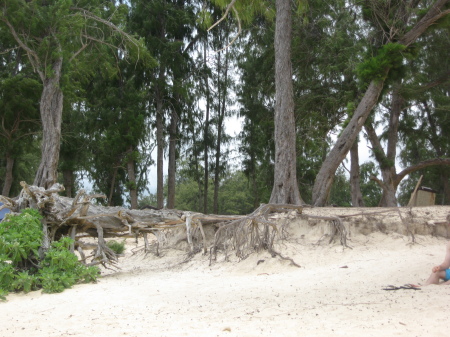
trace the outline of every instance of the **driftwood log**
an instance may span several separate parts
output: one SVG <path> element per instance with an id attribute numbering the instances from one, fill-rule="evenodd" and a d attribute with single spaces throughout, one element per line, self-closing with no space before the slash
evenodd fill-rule
<path id="1" fill-rule="evenodd" d="M 47 190 L 21 182 L 22 190 L 19 196 L 15 198 L 0 197 L 0 201 L 4 203 L 0 208 L 8 208 L 14 213 L 19 213 L 22 209 L 29 208 L 37 209 L 43 217 L 42 226 L 44 237 L 40 251 L 43 255 L 52 242 L 64 236 L 69 236 L 75 239 L 71 251 L 78 251 L 83 263 L 90 265 L 101 264 L 105 266 L 115 266 L 119 257 L 109 248 L 105 239 L 114 238 L 143 238 L 144 244 L 142 249 L 146 252 L 154 252 L 158 257 L 163 246 L 170 248 L 175 246 L 181 241 L 187 241 L 187 260 L 199 252 L 209 253 L 210 264 L 216 261 L 218 252 L 224 253 L 226 260 L 232 252 L 240 259 L 244 259 L 255 251 L 264 250 L 283 259 L 290 260 L 292 265 L 298 266 L 293 260 L 282 255 L 274 249 L 274 242 L 279 239 L 284 240 L 288 235 L 287 226 L 303 219 L 313 222 L 318 221 L 328 225 L 330 233 L 323 235 L 329 238 L 329 243 L 339 241 L 342 246 L 350 248 L 347 243 L 350 228 L 358 227 L 358 221 L 370 226 L 371 221 L 375 223 L 378 230 L 383 232 L 382 218 L 398 213 L 402 230 L 415 241 L 414 233 L 422 234 L 441 235 L 443 225 L 447 231 L 444 236 L 449 237 L 450 215 L 442 219 L 416 219 L 411 208 L 401 209 L 397 208 L 377 209 L 357 209 L 353 215 L 350 209 L 339 215 L 338 208 L 332 216 L 323 213 L 321 208 L 313 208 L 306 206 L 263 204 L 251 214 L 236 216 L 214 215 L 167 209 L 152 209 L 132 210 L 122 207 L 107 207 L 99 205 L 95 200 L 106 196 L 96 194 L 90 195 L 83 190 L 79 191 L 74 199 L 58 195 L 65 189 L 62 185 L 56 184 Z M 425 223 L 423 230 L 419 231 L 411 223 Z M 89 256 L 85 256 L 84 250 L 93 249 Z M 86 237 L 94 239 L 85 242 Z M 147 237 L 152 234 L 152 241 Z M 351 218 L 356 219 L 352 225 Z"/>
<path id="2" fill-rule="evenodd" d="M 282 234 L 282 227 L 268 220 L 269 213 L 280 212 L 296 211 L 299 215 L 303 207 L 290 205 L 263 205 L 253 213 L 247 216 L 235 216 L 207 215 L 198 213 L 164 209 L 160 210 L 150 209 L 132 210 L 121 207 L 107 207 L 96 204 L 93 200 L 106 197 L 98 194 L 90 195 L 81 189 L 73 199 L 58 195 L 65 189 L 62 185 L 56 184 L 47 190 L 21 182 L 22 190 L 19 196 L 15 198 L 0 197 L 4 205 L 0 207 L 10 209 L 12 213 L 19 213 L 22 209 L 29 208 L 37 209 L 43 217 L 42 224 L 44 235 L 41 251 L 45 253 L 52 241 L 57 240 L 63 236 L 71 236 L 75 242 L 71 250 L 79 252 L 83 262 L 89 265 L 101 264 L 105 266 L 110 265 L 115 265 L 118 260 L 117 255 L 107 246 L 105 238 L 136 237 L 143 237 L 146 251 L 151 249 L 147 235 L 151 233 L 156 236 L 156 255 L 158 255 L 160 245 L 165 243 L 166 232 L 179 229 L 185 232 L 185 237 L 189 245 L 191 255 L 201 251 L 206 254 L 209 248 L 212 262 L 215 258 L 218 250 L 222 249 L 228 253 L 228 248 L 232 248 L 240 258 L 245 258 L 252 250 L 265 249 L 276 255 L 283 256 L 273 250 L 273 240 L 275 235 Z M 214 229 L 213 242 L 207 240 L 204 229 L 205 225 Z M 87 245 L 81 240 L 87 236 L 96 239 L 96 243 Z M 87 258 L 82 250 L 88 246 L 93 248 L 92 254 Z"/>

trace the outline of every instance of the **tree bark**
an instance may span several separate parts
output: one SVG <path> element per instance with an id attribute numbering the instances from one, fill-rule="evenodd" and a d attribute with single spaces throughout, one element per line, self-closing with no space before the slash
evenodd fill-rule
<path id="1" fill-rule="evenodd" d="M 176 166 L 176 150 L 177 134 L 178 116 L 175 110 L 172 110 L 170 127 L 169 148 L 168 174 L 168 185 L 167 208 L 170 209 L 175 209 L 175 188 Z"/>
<path id="2" fill-rule="evenodd" d="M 365 122 L 378 100 L 384 85 L 384 80 L 378 81 L 371 81 L 352 118 L 347 126 L 342 132 L 335 145 L 326 158 L 317 174 L 312 194 L 312 202 L 314 206 L 324 206 L 328 197 L 336 170 L 347 154 Z M 398 42 L 403 45 L 408 46 L 416 41 L 427 29 L 432 24 L 446 15 L 450 13 L 450 10 L 442 10 L 445 5 L 448 4 L 449 0 L 437 0 L 424 17 L 409 30 Z M 386 68 L 385 75 L 388 75 L 390 68 Z"/>
<path id="3" fill-rule="evenodd" d="M 296 173 L 296 139 L 292 77 L 291 50 L 292 24 L 290 0 L 276 0 L 275 55 L 275 83 L 276 93 L 275 116 L 275 155 L 274 184 L 271 195 L 270 203 L 275 204 L 293 204 L 298 205 L 303 204 L 298 187 Z"/>
<path id="4" fill-rule="evenodd" d="M 160 87 L 157 89 L 156 108 L 156 131 L 157 153 L 157 207 L 161 209 L 164 207 L 164 185 L 163 177 L 164 143 L 164 136 L 163 129 L 164 125 L 163 120 L 163 89 Z M 164 70 L 161 66 L 160 70 L 159 75 L 160 86 L 161 86 L 165 78 L 164 74 Z"/>
<path id="5" fill-rule="evenodd" d="M 56 59 L 52 67 L 53 72 L 52 77 L 48 77 L 43 80 L 43 90 L 40 102 L 40 111 L 43 130 L 41 152 L 42 153 L 40 165 L 36 174 L 33 185 L 46 188 L 50 188 L 53 184 L 57 182 L 57 169 L 59 158 L 63 104 L 63 93 L 60 87 L 60 82 L 63 57 Z"/>
<path id="6" fill-rule="evenodd" d="M 208 198 L 209 176 L 208 150 L 209 146 L 209 123 L 210 101 L 210 96 L 208 75 L 205 73 L 206 100 L 205 124 L 204 127 L 204 184 L 203 207 L 203 212 L 206 213 L 208 212 Z M 207 57 L 206 53 L 207 47 L 207 42 L 205 42 L 204 49 L 204 63 L 205 69 L 207 64 Z"/>
<path id="7" fill-rule="evenodd" d="M 137 209 L 138 207 L 138 203 L 137 186 L 135 170 L 135 162 L 132 155 L 133 151 L 133 147 L 131 145 L 128 150 L 129 157 L 127 161 L 127 168 L 129 187 L 130 203 L 131 209 Z"/>
<path id="8" fill-rule="evenodd" d="M 73 195 L 74 175 L 72 170 L 64 170 L 63 173 L 63 178 L 66 195 L 67 197 L 72 198 L 73 196 Z"/>
<path id="9" fill-rule="evenodd" d="M 392 207 L 397 207 L 397 200 L 395 196 L 397 185 L 395 185 L 395 164 L 393 167 L 385 154 L 380 141 L 379 140 L 373 127 L 370 123 L 366 123 L 365 128 L 370 142 L 371 142 L 373 150 L 375 157 L 379 164 L 382 177 L 382 181 L 378 179 L 371 179 L 376 181 L 382 188 L 383 192 L 381 202 L 380 200 L 379 206 Z"/>
<path id="10" fill-rule="evenodd" d="M 364 207 L 364 203 L 361 191 L 360 182 L 360 170 L 359 161 L 358 144 L 358 140 L 356 140 L 350 150 L 351 159 L 350 174 L 351 193 L 352 201 L 352 207 Z"/>
<path id="11" fill-rule="evenodd" d="M 110 187 L 110 191 L 108 199 L 108 206 L 114 206 L 113 202 L 113 198 L 115 186 L 115 183 L 118 171 L 118 166 L 116 165 L 113 169 L 113 174 L 111 183 Z"/>
<path id="12" fill-rule="evenodd" d="M 8 197 L 9 197 L 10 192 L 13 181 L 13 169 L 15 161 L 15 160 L 8 151 L 6 154 L 6 168 L 4 184 L 2 190 L 2 195 Z"/>
<path id="13" fill-rule="evenodd" d="M 213 213 L 218 214 L 219 208 L 218 201 L 218 197 L 220 185 L 220 175 L 221 171 L 220 167 L 221 149 L 222 138 L 223 128 L 223 122 L 226 110 L 226 103 L 228 79 L 228 48 L 225 51 L 225 55 L 224 76 L 223 83 L 221 86 L 218 82 L 219 94 L 219 100 L 217 132 L 217 139 L 216 152 L 215 165 L 214 188 Z M 218 73 L 220 74 L 221 71 L 220 56 L 221 53 L 218 53 Z"/>

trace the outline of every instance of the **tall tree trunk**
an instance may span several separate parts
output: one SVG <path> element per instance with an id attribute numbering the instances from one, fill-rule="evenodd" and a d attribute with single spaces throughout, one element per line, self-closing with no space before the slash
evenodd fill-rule
<path id="1" fill-rule="evenodd" d="M 382 181 L 374 177 L 370 178 L 379 184 L 383 191 L 382 198 L 378 206 L 389 207 L 393 207 L 397 206 L 397 200 L 395 196 L 396 188 L 395 179 L 395 165 L 394 170 L 383 149 L 380 141 L 371 123 L 366 123 L 365 128 L 370 142 L 372 146 L 375 157 L 379 165 L 382 178 Z"/>
<path id="2" fill-rule="evenodd" d="M 354 114 L 348 125 L 343 131 L 323 163 L 316 177 L 312 195 L 312 203 L 316 206 L 324 206 L 328 197 L 336 170 L 347 154 L 370 113 L 376 104 L 384 85 L 384 80 L 373 81 L 369 85 Z M 449 2 L 449 0 L 437 0 L 428 11 L 398 42 L 399 43 L 408 46 L 415 42 L 428 28 L 438 20 L 450 13 L 450 9 L 443 9 Z M 391 68 L 386 68 L 384 79 L 388 74 Z"/>
<path id="3" fill-rule="evenodd" d="M 195 198 L 196 202 L 196 210 L 201 210 L 202 208 L 203 198 L 202 200 L 203 192 L 203 187 L 201 179 L 201 175 L 202 175 L 199 164 L 198 151 L 196 148 L 197 146 L 195 140 L 196 133 L 192 130 L 192 134 L 194 141 L 193 150 L 195 166 L 195 179 L 197 183 L 198 191 L 198 196 Z"/>
<path id="4" fill-rule="evenodd" d="M 210 96 L 208 75 L 209 74 L 205 73 L 206 100 L 206 110 L 204 132 L 204 184 L 203 207 L 203 212 L 206 214 L 208 211 L 208 198 L 209 176 L 208 150 L 209 146 L 209 124 L 210 102 Z M 206 53 L 207 47 L 207 42 L 205 42 L 204 49 L 204 64 L 206 69 L 207 61 L 207 57 Z"/>
<path id="5" fill-rule="evenodd" d="M 129 190 L 130 198 L 130 203 L 131 209 L 137 209 L 138 207 L 138 202 L 137 185 L 135 169 L 135 162 L 132 155 L 133 151 L 133 146 L 129 146 L 128 153 L 129 157 L 127 161 L 128 186 Z"/>
<path id="6" fill-rule="evenodd" d="M 118 171 L 118 166 L 116 165 L 113 169 L 113 174 L 111 183 L 110 188 L 110 192 L 108 198 L 108 206 L 114 206 L 113 199 L 114 191 L 115 187 L 115 183 Z"/>
<path id="7" fill-rule="evenodd" d="M 157 208 L 164 208 L 164 183 L 163 178 L 164 148 L 164 134 L 163 130 L 164 126 L 163 115 L 164 111 L 163 100 L 163 90 L 162 86 L 165 80 L 165 70 L 161 66 L 159 74 L 159 88 L 157 88 L 156 109 L 156 131 L 157 153 Z"/>
<path id="8" fill-rule="evenodd" d="M 175 110 L 173 108 L 171 115 L 170 131 L 169 142 L 169 150 L 168 173 L 168 191 L 167 204 L 167 208 L 171 209 L 175 209 L 175 188 L 176 166 L 176 150 L 177 134 L 178 116 Z"/>
<path id="9" fill-rule="evenodd" d="M 217 214 L 219 209 L 218 204 L 218 197 L 220 185 L 220 173 L 221 175 L 220 161 L 222 153 L 221 152 L 221 148 L 223 128 L 223 123 L 226 110 L 226 102 L 228 82 L 228 48 L 225 51 L 225 62 L 223 70 L 223 80 L 222 85 L 218 84 L 219 92 L 219 100 L 220 102 L 218 110 L 217 138 L 215 165 L 214 190 L 213 212 Z M 218 61 L 219 67 L 218 72 L 220 75 L 221 69 L 220 58 L 220 54 L 219 52 Z"/>
<path id="10" fill-rule="evenodd" d="M 364 203 L 361 191 L 360 182 L 360 167 L 359 163 L 358 142 L 358 138 L 352 146 L 350 150 L 351 159 L 350 174 L 351 193 L 352 203 L 352 207 L 364 207 Z"/>
<path id="11" fill-rule="evenodd" d="M 66 195 L 67 197 L 71 198 L 73 197 L 74 177 L 73 170 L 67 169 L 63 171 L 63 179 Z"/>
<path id="12" fill-rule="evenodd" d="M 291 50 L 292 25 L 291 10 L 291 4 L 289 0 L 276 0 L 276 18 L 275 41 L 275 82 L 276 94 L 275 117 L 275 158 L 274 183 L 270 199 L 270 203 L 279 204 L 293 204 L 298 205 L 303 203 L 298 188 L 296 173 L 296 139 L 292 77 Z"/>
<path id="13" fill-rule="evenodd" d="M 164 208 L 163 174 L 163 164 L 164 146 L 163 123 L 162 99 L 158 99 L 157 103 L 156 120 L 156 129 L 157 151 L 157 208 Z"/>
<path id="14" fill-rule="evenodd" d="M 12 154 L 8 151 L 7 150 L 6 157 L 6 168 L 4 184 L 2 190 L 2 195 L 8 197 L 9 197 L 10 191 L 13 181 L 13 170 L 15 159 L 10 155 Z"/>
<path id="15" fill-rule="evenodd" d="M 220 81 L 221 73 L 221 51 L 217 55 L 217 90 L 218 94 L 217 117 L 217 137 L 215 158 L 214 177 L 214 182 L 213 205 L 213 213 L 216 214 L 218 213 L 218 197 L 219 187 L 220 161 L 221 141 L 221 137 L 222 129 L 221 122 L 222 98 L 221 100 L 222 90 Z"/>
<path id="16" fill-rule="evenodd" d="M 40 111 L 43 130 L 41 152 L 41 161 L 33 184 L 41 187 L 48 188 L 58 181 L 57 170 L 59 159 L 61 132 L 61 127 L 63 107 L 63 93 L 60 87 L 61 72 L 63 59 L 59 58 L 53 65 L 52 70 L 52 77 L 46 77 L 43 81 L 43 90 L 40 102 Z"/>

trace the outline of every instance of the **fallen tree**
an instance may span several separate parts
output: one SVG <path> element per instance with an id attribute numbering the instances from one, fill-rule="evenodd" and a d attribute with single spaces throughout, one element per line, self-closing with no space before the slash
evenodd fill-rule
<path id="1" fill-rule="evenodd" d="M 206 254 L 209 247 L 212 256 L 216 256 L 218 250 L 223 249 L 228 252 L 227 248 L 232 247 L 240 258 L 244 258 L 252 251 L 265 248 L 275 254 L 282 255 L 273 251 L 273 238 L 280 231 L 277 224 L 268 221 L 269 214 L 273 212 L 285 212 L 295 210 L 300 214 L 302 207 L 289 205 L 263 205 L 249 216 L 233 216 L 213 215 L 165 209 L 158 210 L 154 209 L 132 210 L 121 207 L 111 207 L 101 206 L 92 202 L 93 199 L 106 197 L 98 194 L 89 195 L 83 190 L 79 191 L 75 198 L 62 197 L 58 193 L 64 191 L 64 186 L 55 183 L 51 188 L 46 189 L 21 182 L 22 190 L 17 198 L 0 197 L 4 204 L 0 209 L 7 208 L 13 213 L 18 213 L 22 210 L 28 208 L 37 209 L 43 217 L 42 222 L 43 239 L 41 249 L 45 253 L 53 242 L 64 236 L 70 237 L 75 241 L 70 248 L 72 252 L 78 251 L 84 263 L 88 265 L 114 265 L 118 262 L 117 255 L 106 243 L 105 238 L 132 237 L 142 237 L 145 243 L 144 248 L 146 252 L 150 250 L 148 234 L 154 234 L 156 238 L 155 254 L 159 256 L 159 247 L 167 241 L 167 231 L 176 231 L 181 228 L 183 237 L 189 244 L 191 255 L 201 251 Z M 205 235 L 204 226 L 213 227 L 214 239 L 211 246 Z M 81 240 L 86 237 L 96 238 L 96 243 L 87 245 Z M 86 258 L 83 249 L 89 247 L 93 247 L 93 253 Z"/>
<path id="2" fill-rule="evenodd" d="M 288 228 L 293 229 L 303 226 L 307 231 L 320 225 L 328 243 L 337 242 L 344 247 L 348 247 L 347 240 L 353 230 L 364 234 L 376 231 L 385 232 L 391 230 L 408 235 L 414 243 L 414 234 L 429 234 L 449 237 L 450 216 L 431 219 L 427 213 L 426 218 L 415 215 L 412 208 L 387 208 L 383 209 L 355 208 L 316 208 L 304 205 L 263 204 L 250 215 L 235 216 L 217 215 L 208 215 L 186 211 L 163 209 L 130 210 L 123 207 L 112 207 L 100 206 L 92 201 L 97 198 L 104 198 L 104 195 L 90 195 L 81 189 L 74 199 L 63 197 L 57 194 L 65 189 L 62 185 L 56 184 L 46 189 L 21 182 L 22 190 L 17 199 L 0 196 L 0 200 L 5 204 L 1 208 L 8 208 L 15 214 L 26 208 L 37 209 L 42 216 L 42 223 L 43 238 L 40 250 L 44 255 L 53 242 L 67 236 L 73 239 L 70 250 L 78 252 L 83 263 L 89 266 L 101 264 L 106 267 L 117 265 L 118 255 L 107 245 L 106 238 L 143 238 L 144 242 L 143 250 L 159 256 L 162 247 L 174 247 L 181 241 L 187 241 L 187 260 L 199 252 L 208 253 L 210 263 L 216 262 L 219 251 L 225 255 L 225 260 L 232 252 L 241 260 L 247 258 L 252 252 L 264 250 L 284 260 L 290 260 L 292 265 L 299 266 L 292 259 L 284 256 L 275 249 L 274 242 L 288 238 L 289 233 Z M 384 224 L 384 220 L 395 216 L 399 221 L 390 229 Z M 93 250 L 87 257 L 84 252 L 88 248 Z M 83 241 L 86 237 L 92 238 L 88 244 Z M 449 209 L 444 206 L 445 215 L 450 214 Z M 148 235 L 155 235 L 150 243 Z"/>

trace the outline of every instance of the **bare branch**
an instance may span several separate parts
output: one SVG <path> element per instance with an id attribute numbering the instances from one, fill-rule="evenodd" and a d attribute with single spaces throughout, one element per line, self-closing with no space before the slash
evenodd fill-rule
<path id="1" fill-rule="evenodd" d="M 69 62 L 72 62 L 82 51 L 88 47 L 90 43 L 84 43 L 82 39 L 82 36 L 84 35 L 80 35 L 80 40 L 82 47 L 77 51 L 70 57 Z"/>
<path id="2" fill-rule="evenodd" d="M 235 13 L 236 17 L 238 21 L 238 32 L 237 34 L 228 45 L 221 49 L 215 52 L 220 52 L 230 47 L 235 41 L 239 36 L 240 35 L 242 30 L 241 28 L 241 24 L 239 16 L 237 11 L 234 7 L 232 8 Z"/>
<path id="3" fill-rule="evenodd" d="M 107 20 L 101 18 L 83 8 L 72 7 L 71 9 L 73 10 L 80 11 L 85 17 L 101 23 L 105 25 L 111 29 L 112 30 L 116 32 L 123 38 L 137 47 L 138 47 L 138 53 L 139 51 L 139 47 L 134 38 L 115 25 L 111 22 Z M 97 40 L 91 37 L 90 39 L 102 43 L 107 44 L 103 41 Z M 114 46 L 114 48 L 118 49 L 119 48 Z M 139 59 L 139 54 L 138 57 Z"/>
<path id="4" fill-rule="evenodd" d="M 0 56 L 2 54 L 6 54 L 10 52 L 11 51 L 16 50 L 14 49 L 18 49 L 21 47 L 12 47 L 14 48 L 9 48 L 2 52 L 0 52 Z"/>
<path id="5" fill-rule="evenodd" d="M 6 17 L 3 15 L 0 19 L 1 20 L 7 25 L 10 31 L 14 38 L 21 48 L 25 50 L 32 65 L 34 70 L 38 73 L 42 81 L 44 81 L 45 77 L 43 72 L 40 70 L 41 64 L 42 66 L 41 61 L 39 57 L 36 52 L 26 45 L 24 41 L 20 38 L 15 29 Z"/>
<path id="6" fill-rule="evenodd" d="M 236 16 L 238 23 L 238 32 L 237 34 L 228 45 L 217 51 L 215 52 L 217 53 L 222 51 L 230 47 L 235 41 L 241 33 L 242 29 L 241 28 L 241 23 L 239 15 L 237 11 L 234 6 L 236 2 L 236 0 L 232 0 L 230 4 L 228 5 L 224 14 L 222 17 L 207 30 L 208 32 L 216 26 L 221 22 L 227 17 L 230 10 L 231 9 L 233 10 Z"/>
<path id="7" fill-rule="evenodd" d="M 431 159 L 420 162 L 405 169 L 396 175 L 395 179 L 395 183 L 398 185 L 403 178 L 407 175 L 420 169 L 428 167 L 433 166 L 439 165 L 450 166 L 450 158 L 433 158 L 435 159 Z"/>
<path id="8" fill-rule="evenodd" d="M 234 8 L 234 4 L 236 3 L 236 0 L 232 0 L 232 1 L 227 7 L 225 12 L 223 16 L 207 30 L 208 32 L 216 26 L 227 17 L 230 10 L 230 9 Z"/>
<path id="9" fill-rule="evenodd" d="M 449 0 L 438 0 L 422 19 L 410 30 L 399 40 L 399 43 L 408 46 L 413 43 L 414 43 L 416 39 L 422 35 L 428 28 L 438 20 L 449 14 L 450 14 L 450 9 L 442 11 L 442 9 L 447 3 L 448 5 Z"/>

